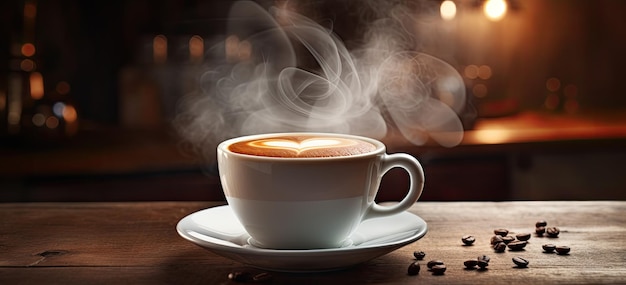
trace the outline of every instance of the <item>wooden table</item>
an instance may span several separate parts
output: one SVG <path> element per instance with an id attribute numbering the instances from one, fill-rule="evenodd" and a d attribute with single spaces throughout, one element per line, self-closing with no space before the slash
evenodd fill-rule
<path id="1" fill-rule="evenodd" d="M 543 202 L 419 202 L 410 210 L 428 222 L 429 232 L 423 238 L 400 249 L 352 268 L 333 272 L 300 274 L 272 272 L 274 284 L 410 284 L 626 284 L 626 201 L 590 201 L 572 202 L 550 201 Z M 0 204 L 0 284 L 229 284 L 228 273 L 238 270 L 260 271 L 209 252 L 181 238 L 175 231 L 175 226 L 180 219 L 192 212 L 220 204 L 216 202 L 142 202 L 138 203 L 52 203 Z M 558 226 L 562 230 L 558 238 L 538 237 L 533 235 L 524 251 L 495 253 L 488 243 L 495 228 L 506 228 L 514 233 L 534 231 L 536 220 L 547 219 L 549 226 Z M 487 270 L 465 270 L 462 262 L 467 259 L 473 259 L 482 254 L 490 256 L 491 260 Z M 407 267 L 414 259 L 412 253 L 418 249 L 427 253 L 418 276 L 407 276 Z M 570 255 L 544 254 L 540 246 L 546 243 L 571 246 Z M 425 263 L 432 259 L 441 259 L 448 267 L 444 275 L 436 276 L 426 270 Z M 522 256 L 530 261 L 528 269 L 516 268 L 510 259 L 515 256 Z M 460 238 L 464 235 L 474 235 L 477 240 L 473 246 L 463 246 Z"/>

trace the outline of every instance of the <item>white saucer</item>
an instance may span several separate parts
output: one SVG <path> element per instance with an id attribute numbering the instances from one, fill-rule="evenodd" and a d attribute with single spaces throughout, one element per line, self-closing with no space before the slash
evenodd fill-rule
<path id="1" fill-rule="evenodd" d="M 404 212 L 396 215 L 366 220 L 357 229 L 355 233 L 351 236 L 352 244 L 345 247 L 324 249 L 298 250 L 280 250 L 259 248 L 249 244 L 249 236 L 231 210 L 227 205 L 202 210 L 191 214 L 180 220 L 177 226 L 178 233 L 184 238 L 219 255 L 251 266 L 274 271 L 289 271 L 298 272 L 335 270 L 359 264 L 390 252 L 419 239 L 427 233 L 427 226 L 424 220 L 417 216 L 408 212 Z"/>

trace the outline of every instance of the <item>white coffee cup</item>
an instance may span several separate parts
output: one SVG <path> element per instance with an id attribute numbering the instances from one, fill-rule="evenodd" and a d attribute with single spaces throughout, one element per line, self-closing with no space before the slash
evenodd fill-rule
<path id="1" fill-rule="evenodd" d="M 401 153 L 387 155 L 385 146 L 382 142 L 369 138 L 350 135 L 326 133 L 279 133 L 247 136 L 227 140 L 218 145 L 218 163 L 221 183 L 229 206 L 251 237 L 251 243 L 256 246 L 277 249 L 309 249 L 341 247 L 350 243 L 350 236 L 361 222 L 366 219 L 396 214 L 406 210 L 416 202 L 422 193 L 424 182 L 424 175 L 421 165 L 413 156 Z M 383 175 L 389 170 L 396 167 L 405 169 L 411 180 L 409 192 L 399 203 L 389 206 L 378 205 L 374 201 Z M 307 152 L 315 157 L 284 157 L 280 156 Z M 251 152 L 238 150 L 234 148 L 238 146 L 251 146 Z M 261 154 L 252 152 L 267 150 L 272 153 Z M 347 149 L 348 154 L 340 154 Z"/>

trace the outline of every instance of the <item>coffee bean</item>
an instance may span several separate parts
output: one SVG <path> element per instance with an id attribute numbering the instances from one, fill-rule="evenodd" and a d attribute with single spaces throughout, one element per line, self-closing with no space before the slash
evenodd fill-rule
<path id="1" fill-rule="evenodd" d="M 546 244 L 542 245 L 542 247 L 543 248 L 545 252 L 550 253 L 554 252 L 556 248 L 556 245 L 552 244 Z"/>
<path id="2" fill-rule="evenodd" d="M 502 241 L 506 244 L 507 244 L 515 240 L 516 239 L 512 236 L 508 235 L 507 236 L 501 237 Z"/>
<path id="3" fill-rule="evenodd" d="M 484 261 L 488 263 L 490 261 L 490 257 L 486 255 L 480 255 L 482 256 L 478 256 L 477 260 L 479 260 L 480 262 L 480 260 Z"/>
<path id="4" fill-rule="evenodd" d="M 273 278 L 274 277 L 270 274 L 266 272 L 262 272 L 253 276 L 252 281 L 258 283 L 263 283 L 270 282 Z"/>
<path id="5" fill-rule="evenodd" d="M 470 235 L 465 235 L 467 236 L 463 236 L 461 240 L 462 240 L 462 242 L 466 245 L 472 245 L 475 241 L 475 237 Z"/>
<path id="6" fill-rule="evenodd" d="M 496 229 L 494 230 L 494 234 L 497 235 L 502 236 L 502 237 L 507 235 L 510 232 L 506 229 L 500 228 L 501 229 Z"/>
<path id="7" fill-rule="evenodd" d="M 568 254 L 570 251 L 570 247 L 566 246 L 558 246 L 554 249 L 556 249 L 557 254 L 562 255 Z"/>
<path id="8" fill-rule="evenodd" d="M 507 244 L 503 242 L 502 242 L 495 244 L 493 247 L 493 248 L 495 251 L 496 252 L 504 252 L 507 247 Z"/>
<path id="9" fill-rule="evenodd" d="M 544 220 L 539 220 L 541 221 L 537 221 L 535 226 L 538 228 L 539 227 L 543 227 L 547 226 L 547 222 Z"/>
<path id="10" fill-rule="evenodd" d="M 410 264 L 407 270 L 408 275 L 418 275 L 420 270 L 420 265 L 417 261 Z"/>
<path id="11" fill-rule="evenodd" d="M 434 266 L 439 265 L 443 265 L 444 263 L 443 261 L 439 260 L 432 260 L 427 263 L 427 267 L 430 269 Z"/>
<path id="12" fill-rule="evenodd" d="M 521 233 L 516 235 L 516 238 L 521 241 L 526 241 L 530 239 L 531 238 L 531 234 L 529 233 Z"/>
<path id="13" fill-rule="evenodd" d="M 481 269 L 485 269 L 489 264 L 489 262 L 484 260 L 479 260 L 478 259 L 477 264 Z"/>
<path id="14" fill-rule="evenodd" d="M 493 245 L 498 243 L 503 242 L 503 240 L 502 236 L 497 235 L 493 236 L 490 240 L 490 243 Z"/>
<path id="15" fill-rule="evenodd" d="M 252 280 L 252 274 L 248 272 L 236 271 L 228 274 L 228 279 L 229 279 L 235 282 L 247 282 Z"/>
<path id="16" fill-rule="evenodd" d="M 528 266 L 529 262 L 527 259 L 523 258 L 518 256 L 519 257 L 516 257 L 512 258 L 512 260 L 518 267 L 523 268 Z"/>
<path id="17" fill-rule="evenodd" d="M 413 254 L 415 258 L 415 259 L 420 260 L 424 260 L 422 259 L 426 256 L 425 252 L 421 251 L 414 251 Z"/>
<path id="18" fill-rule="evenodd" d="M 535 230 L 535 233 L 540 236 L 541 236 L 546 232 L 546 228 L 542 226 L 541 227 L 537 227 Z"/>
<path id="19" fill-rule="evenodd" d="M 447 269 L 445 265 L 441 264 L 442 265 L 436 265 L 431 268 L 431 272 L 432 271 L 434 275 L 443 275 L 446 270 Z"/>
<path id="20" fill-rule="evenodd" d="M 510 243 L 506 246 L 508 246 L 510 250 L 515 251 L 519 251 L 523 250 L 527 243 L 526 241 L 515 241 Z"/>
<path id="21" fill-rule="evenodd" d="M 547 233 L 549 237 L 558 237 L 558 236 L 560 232 L 559 228 L 555 227 L 550 227 L 546 228 L 546 233 Z"/>
<path id="22" fill-rule="evenodd" d="M 475 268 L 478 264 L 478 260 L 471 259 L 469 260 L 464 261 L 464 265 L 466 268 L 471 269 Z"/>

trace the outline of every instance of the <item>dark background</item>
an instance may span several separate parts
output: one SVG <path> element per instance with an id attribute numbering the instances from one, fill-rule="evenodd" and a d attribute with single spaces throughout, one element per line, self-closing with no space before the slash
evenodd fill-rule
<path id="1" fill-rule="evenodd" d="M 44 79 L 46 94 L 42 100 L 31 101 L 25 94 L 24 115 L 60 100 L 75 106 L 80 120 L 78 131 L 69 133 L 60 129 L 42 130 L 30 126 L 11 133 L 7 127 L 7 107 L 0 108 L 0 187 L 3 201 L 74 200 L 144 200 L 217 199 L 221 196 L 214 163 L 201 160 L 186 148 L 170 125 L 178 99 L 196 83 L 186 77 L 194 67 L 189 63 L 188 40 L 194 35 L 203 37 L 206 46 L 223 37 L 225 21 L 231 1 L 150 1 L 146 0 L 126 1 L 9 1 L 0 2 L 0 91 L 6 95 L 9 75 L 16 72 L 15 64 L 24 58 L 14 49 L 29 41 L 37 47 L 32 57 Z M 496 22 L 487 21 L 481 11 L 481 1 L 458 1 L 458 17 L 452 22 L 444 23 L 438 15 L 439 1 L 424 1 L 410 6 L 415 18 L 416 49 L 438 56 L 456 67 L 465 78 L 471 105 L 465 122 L 469 132 L 480 122 L 500 119 L 525 126 L 583 129 L 581 137 L 552 138 L 544 136 L 499 145 L 470 143 L 449 150 L 435 146 L 415 147 L 389 141 L 391 150 L 408 151 L 422 159 L 432 176 L 434 191 L 424 198 L 438 200 L 577 199 L 623 199 L 624 178 L 619 178 L 626 134 L 622 132 L 626 102 L 623 85 L 626 62 L 626 2 L 617 0 L 531 0 L 509 2 L 509 10 L 503 20 Z M 289 1 L 292 8 L 322 23 L 333 23 L 333 30 L 350 46 L 356 46 L 365 29 L 359 20 L 376 18 L 376 7 L 383 1 Z M 568 193 L 567 187 L 598 185 L 593 181 L 581 182 L 571 178 L 589 172 L 587 168 L 607 179 L 601 195 L 594 196 L 581 189 Z M 168 39 L 167 62 L 159 64 L 153 61 L 152 42 L 158 34 Z M 487 78 L 470 78 L 464 71 L 471 66 L 488 66 L 493 74 Z M 25 23 L 24 5 L 36 5 L 36 16 L 31 27 Z M 549 189 L 561 188 L 553 194 L 521 187 L 525 182 Z M 68 82 L 71 91 L 61 96 L 54 91 L 59 82 Z M 401 175 L 386 182 L 392 188 L 404 188 Z M 561 84 L 555 91 L 546 87 L 551 77 Z M 259 1 L 261 6 L 284 5 L 284 1 Z M 458 183 L 436 188 L 450 182 L 450 177 L 457 177 Z M 487 94 L 475 94 L 478 86 L 486 88 Z M 564 169 L 550 176 L 545 169 Z M 579 163 L 588 167 L 571 169 L 567 167 Z M 575 108 L 568 108 L 566 102 L 574 102 Z M 607 124 L 611 131 L 604 134 Z"/>

